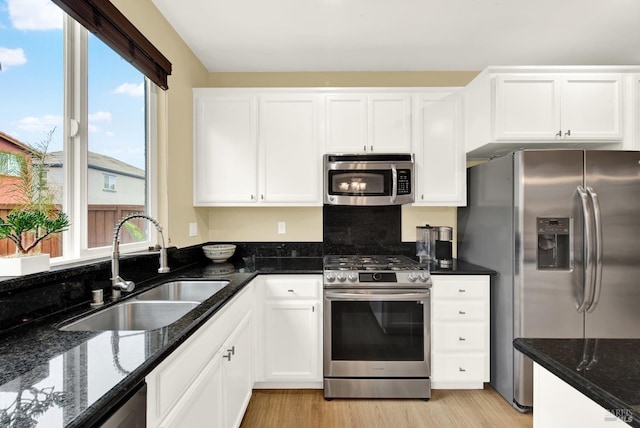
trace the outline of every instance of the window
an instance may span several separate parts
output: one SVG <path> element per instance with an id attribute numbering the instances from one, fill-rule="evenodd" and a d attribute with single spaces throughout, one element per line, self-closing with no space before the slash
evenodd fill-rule
<path id="1" fill-rule="evenodd" d="M 124 216 L 136 212 L 143 212 L 154 216 L 153 184 L 149 178 L 153 144 L 148 131 L 154 124 L 153 104 L 150 100 L 157 88 L 142 73 L 60 9 L 49 0 L 0 0 L 0 93 L 5 101 L 0 104 L 0 152 L 16 150 L 10 144 L 45 154 L 46 177 L 50 188 L 60 187 L 55 203 L 70 217 L 71 227 L 54 242 L 42 246 L 42 251 L 51 254 L 53 263 L 109 255 L 114 225 Z M 136 233 L 122 237 L 122 251 L 146 248 L 150 243 L 149 224 L 136 223 L 121 229 L 122 236 L 135 229 Z M 0 172 L 14 173 L 16 167 L 9 154 L 0 158 Z M 0 217 L 4 217 L 8 211 L 2 211 L 4 204 L 0 206 Z M 116 177 L 121 190 L 116 192 Z M 4 248 L 0 241 L 0 256 Z"/>
<path id="2" fill-rule="evenodd" d="M 0 152 L 0 174 L 9 176 L 18 177 L 20 174 L 21 169 L 19 156 L 22 156 L 16 153 Z"/>
<path id="3" fill-rule="evenodd" d="M 114 192 L 116 191 L 116 176 L 114 175 L 104 174 L 103 190 L 105 191 Z"/>

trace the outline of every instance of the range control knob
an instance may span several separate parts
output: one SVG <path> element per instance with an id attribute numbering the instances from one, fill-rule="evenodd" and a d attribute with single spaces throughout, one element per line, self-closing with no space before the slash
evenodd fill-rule
<path id="1" fill-rule="evenodd" d="M 325 278 L 327 282 L 334 282 L 335 278 L 335 274 L 332 272 L 328 272 L 325 274 Z"/>
<path id="2" fill-rule="evenodd" d="M 416 272 L 410 272 L 408 275 L 408 280 L 411 282 L 415 282 L 418 278 Z"/>
<path id="3" fill-rule="evenodd" d="M 341 272 L 337 274 L 337 280 L 340 282 L 344 282 L 346 279 L 346 274 Z"/>
<path id="4" fill-rule="evenodd" d="M 358 278 L 358 276 L 356 272 L 350 272 L 347 277 L 350 282 L 356 282 Z"/>
<path id="5" fill-rule="evenodd" d="M 424 272 L 421 272 L 419 275 L 419 280 L 424 283 L 428 281 L 429 279 L 429 274 Z"/>

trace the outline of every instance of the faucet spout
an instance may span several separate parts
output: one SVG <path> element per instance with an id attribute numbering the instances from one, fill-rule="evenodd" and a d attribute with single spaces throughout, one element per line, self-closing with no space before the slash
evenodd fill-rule
<path id="1" fill-rule="evenodd" d="M 132 219 L 139 218 L 147 220 L 154 224 L 161 237 L 160 266 L 157 273 L 166 273 L 170 271 L 164 237 L 161 225 L 157 220 L 149 216 L 142 214 L 132 214 L 121 219 L 114 228 L 111 263 L 112 300 L 120 299 L 121 291 L 130 292 L 135 289 L 135 283 L 132 281 L 127 281 L 120 277 L 119 268 L 119 236 L 120 230 L 125 223 Z"/>

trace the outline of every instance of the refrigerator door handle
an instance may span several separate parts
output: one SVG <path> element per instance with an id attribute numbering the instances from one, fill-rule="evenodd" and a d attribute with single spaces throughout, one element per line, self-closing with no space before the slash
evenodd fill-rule
<path id="1" fill-rule="evenodd" d="M 580 313 L 584 312 L 591 303 L 594 289 L 594 285 L 593 250 L 593 240 L 591 220 L 591 208 L 590 199 L 586 191 L 582 186 L 578 186 L 577 190 L 580 200 L 582 208 L 585 236 L 583 270 L 583 297 L 576 310 Z"/>
<path id="2" fill-rule="evenodd" d="M 602 285 L 603 254 L 602 247 L 603 235 L 602 228 L 601 211 L 598 197 L 596 191 L 591 187 L 587 187 L 586 190 L 590 199 L 593 210 L 595 249 L 595 271 L 594 271 L 595 287 L 593 293 L 587 312 L 592 313 L 599 302 Z"/>

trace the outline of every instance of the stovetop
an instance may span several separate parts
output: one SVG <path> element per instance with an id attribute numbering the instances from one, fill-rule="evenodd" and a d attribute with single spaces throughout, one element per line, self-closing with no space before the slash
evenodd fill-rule
<path id="1" fill-rule="evenodd" d="M 324 288 L 428 288 L 432 285 L 428 265 L 422 264 L 406 256 L 394 255 L 328 255 L 323 258 L 324 272 Z"/>
<path id="2" fill-rule="evenodd" d="M 380 271 L 391 270 L 395 271 L 410 270 L 423 270 L 428 269 L 428 265 L 423 265 L 408 257 L 400 255 L 328 255 L 323 257 L 323 264 L 324 270 L 343 270 L 347 271 L 351 270 L 366 271 Z"/>

